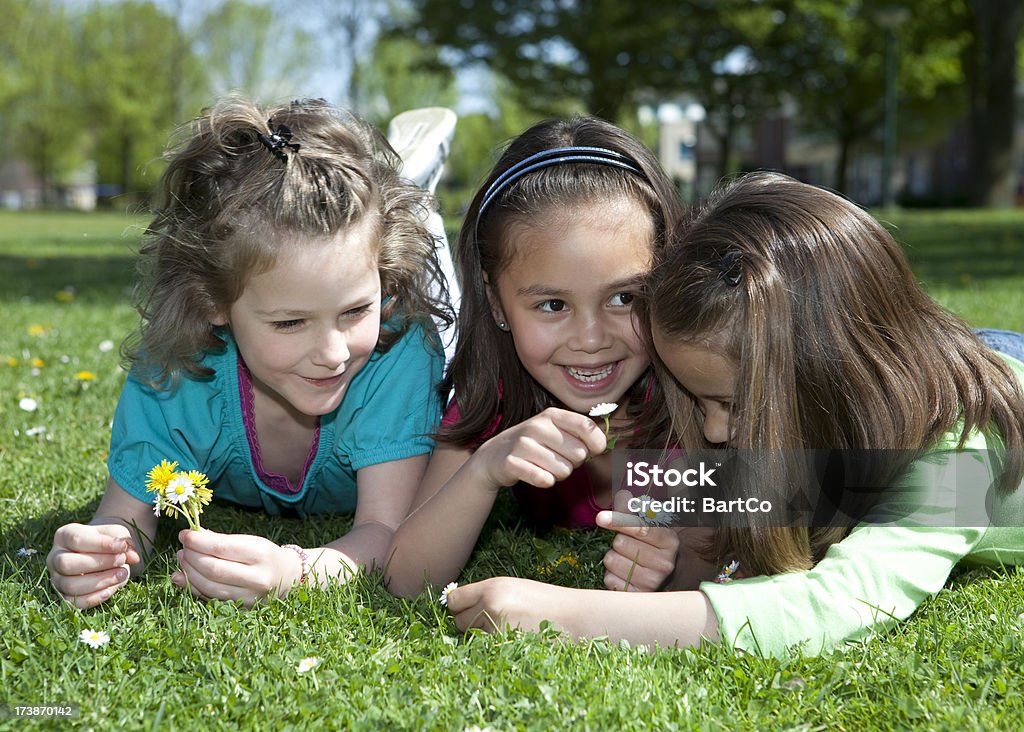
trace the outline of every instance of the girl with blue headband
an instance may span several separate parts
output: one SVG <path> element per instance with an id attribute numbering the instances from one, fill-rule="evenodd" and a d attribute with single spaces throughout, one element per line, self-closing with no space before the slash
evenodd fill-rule
<path id="1" fill-rule="evenodd" d="M 632 420 L 654 389 L 649 356 L 638 334 L 632 308 L 639 281 L 683 211 L 677 193 L 650 150 L 634 137 L 611 123 L 590 116 L 540 122 L 511 142 L 469 207 L 455 254 L 462 294 L 455 355 L 440 389 L 443 397 L 453 393 L 432 459 L 409 516 L 396 534 L 386 569 L 390 590 L 401 595 L 417 594 L 426 583 L 440 585 L 454 579 L 464 566 L 501 488 L 512 486 L 525 520 L 534 526 L 609 527 L 612 502 L 609 428 L 622 446 L 633 438 Z M 609 588 L 658 589 L 673 570 L 679 539 L 672 529 L 647 527 L 621 528 L 604 560 Z"/>

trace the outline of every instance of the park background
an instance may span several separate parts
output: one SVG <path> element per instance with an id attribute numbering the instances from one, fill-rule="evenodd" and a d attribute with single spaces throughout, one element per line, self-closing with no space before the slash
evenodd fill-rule
<path id="1" fill-rule="evenodd" d="M 1024 3 L 1005 0 L 612 2 L 434 0 L 245 2 L 238 0 L 0 0 L 0 209 L 0 369 L 0 706 L 76 703 L 79 716 L 69 722 L 39 720 L 36 726 L 128 729 L 341 728 L 844 728 L 1017 729 L 1024 723 L 1024 572 L 1017 569 L 961 571 L 908 622 L 825 655 L 763 659 L 720 648 L 657 651 L 599 640 L 570 644 L 551 634 L 459 635 L 430 592 L 410 602 L 391 598 L 374 577 L 323 591 L 302 589 L 248 613 L 229 603 L 191 601 L 171 586 L 175 527 L 166 525 L 148 575 L 96 610 L 82 614 L 60 604 L 49 587 L 43 562 L 57 525 L 91 517 L 103 485 L 110 419 L 123 379 L 117 346 L 137 322 L 128 299 L 149 194 L 163 168 L 159 153 L 169 133 L 219 95 L 235 88 L 266 102 L 316 95 L 354 108 L 379 126 L 408 108 L 445 104 L 461 117 L 439 197 L 452 233 L 469 198 L 505 141 L 539 118 L 577 112 L 596 113 L 628 127 L 656 150 L 687 200 L 696 201 L 724 176 L 769 167 L 842 192 L 870 209 L 891 228 L 930 294 L 974 325 L 1024 330 L 1024 214 L 1017 208 L 1022 168 L 1018 80 Z M 528 534 L 502 502 L 462 579 L 511 574 L 576 586 L 599 586 L 606 532 Z M 218 531 L 263 531 L 276 541 L 318 545 L 345 532 L 348 519 L 272 520 L 215 506 L 207 524 Z M 80 630 L 107 631 L 110 643 L 94 650 L 78 640 Z M 319 657 L 315 673 L 298 671 L 302 658 Z M 24 727 L 0 708 L 0 728 Z"/>

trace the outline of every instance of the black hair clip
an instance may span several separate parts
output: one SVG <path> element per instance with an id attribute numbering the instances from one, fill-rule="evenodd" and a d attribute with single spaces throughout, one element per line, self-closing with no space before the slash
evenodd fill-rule
<path id="1" fill-rule="evenodd" d="M 735 287 L 739 285 L 743 276 L 743 272 L 741 267 L 742 257 L 742 253 L 738 251 L 733 250 L 722 256 L 718 264 L 720 278 L 724 280 L 727 285 L 731 287 Z"/>
<path id="2" fill-rule="evenodd" d="M 258 129 L 256 132 L 258 139 L 273 155 L 283 162 L 287 163 L 288 157 L 282 148 L 287 147 L 297 152 L 300 148 L 300 144 L 291 142 L 292 137 L 292 133 L 288 125 L 280 124 L 274 127 L 272 119 L 268 119 L 267 124 L 271 132 L 269 136 L 262 134 Z"/>

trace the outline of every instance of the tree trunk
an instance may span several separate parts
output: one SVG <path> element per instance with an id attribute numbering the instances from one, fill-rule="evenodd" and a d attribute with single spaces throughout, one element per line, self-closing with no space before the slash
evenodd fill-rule
<path id="1" fill-rule="evenodd" d="M 1015 96 L 1018 39 L 1024 20 L 1024 4 L 1016 0 L 972 0 L 971 5 L 974 18 L 974 34 L 965 69 L 970 97 L 969 117 L 971 144 L 970 175 L 971 188 L 969 194 L 972 205 L 993 208 L 1014 206 L 1016 190 L 1016 172 L 1014 164 Z"/>

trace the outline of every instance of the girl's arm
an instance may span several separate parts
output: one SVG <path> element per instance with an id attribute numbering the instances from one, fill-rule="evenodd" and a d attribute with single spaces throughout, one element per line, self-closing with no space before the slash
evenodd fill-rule
<path id="1" fill-rule="evenodd" d="M 61 526 L 55 534 L 53 547 L 46 558 L 52 584 L 66 601 L 81 609 L 90 608 L 103 602 L 128 581 L 130 573 L 137 576 L 144 570 L 144 558 L 151 551 L 157 520 L 151 506 L 130 495 L 112 478 L 108 478 L 106 490 L 95 515 L 88 526 L 74 523 Z"/>
<path id="2" fill-rule="evenodd" d="M 413 596 L 422 591 L 425 583 L 442 584 L 455 578 L 467 561 L 498 494 L 498 487 L 485 488 L 486 480 L 475 474 L 474 467 L 470 462 L 472 450 L 440 443 L 435 450 L 413 503 L 414 510 L 396 531 L 384 566 L 385 582 L 392 593 L 404 597 Z"/>
<path id="3" fill-rule="evenodd" d="M 698 646 L 702 639 L 718 641 L 718 621 L 707 597 L 700 591 L 641 593 L 566 588 L 518 578 L 498 577 L 460 587 L 448 593 L 447 608 L 455 617 L 456 625 L 462 630 L 476 627 L 492 631 L 510 626 L 532 631 L 539 630 L 541 621 L 548 620 L 558 629 L 576 638 L 609 637 L 612 641 L 626 640 L 634 644 L 656 644 L 662 647 Z"/>
<path id="4" fill-rule="evenodd" d="M 390 591 L 399 596 L 410 596 L 421 592 L 425 584 L 443 584 L 455 579 L 467 561 L 500 489 L 522 481 L 541 488 L 549 488 L 567 477 L 590 457 L 602 453 L 606 446 L 606 435 L 589 417 L 563 409 L 549 408 L 543 412 L 492 437 L 474 452 L 444 444 L 437 448 L 415 502 L 415 508 L 396 533 L 385 568 L 385 577 Z"/>
<path id="5" fill-rule="evenodd" d="M 395 532 L 408 512 L 412 501 L 411 487 L 420 484 L 428 464 L 428 455 L 414 457 L 381 463 L 361 469 L 357 474 L 358 499 L 352 531 L 324 547 L 307 551 L 312 577 L 308 579 L 322 585 L 332 581 L 344 581 L 362 568 L 368 570 L 384 568 L 388 550 Z"/>
<path id="6" fill-rule="evenodd" d="M 381 566 L 394 531 L 408 511 L 411 500 L 411 487 L 418 484 L 428 461 L 426 454 L 369 466 L 357 472 L 358 499 L 353 528 L 349 533 L 324 547 L 303 550 L 308 559 L 305 567 L 299 552 L 259 536 L 226 534 L 205 530 L 182 530 L 178 535 L 183 547 L 177 554 L 181 569 L 170 577 L 174 583 L 200 597 L 242 601 L 247 608 L 271 593 L 286 595 L 293 586 L 304 580 L 303 569 L 309 568 L 304 581 L 318 585 L 346 581 L 360 571 Z"/>

